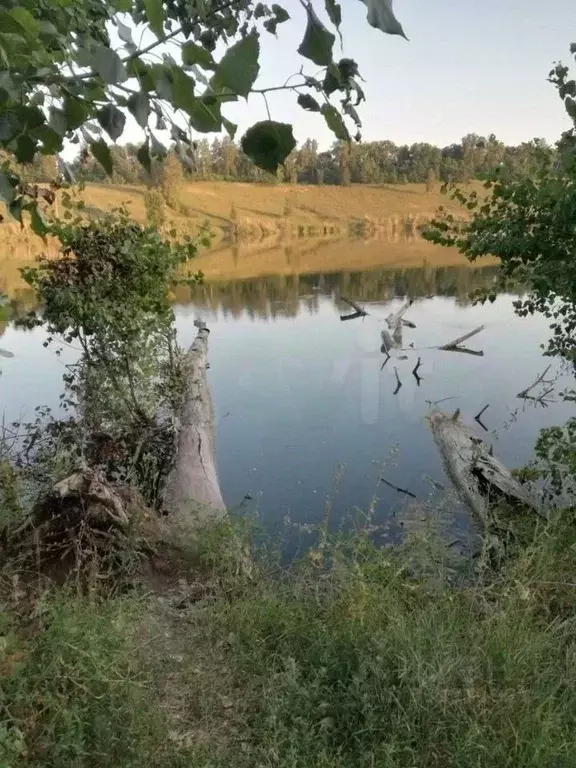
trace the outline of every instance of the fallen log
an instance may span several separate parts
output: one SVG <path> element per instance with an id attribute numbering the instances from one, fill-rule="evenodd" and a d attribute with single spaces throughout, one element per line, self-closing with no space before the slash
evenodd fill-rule
<path id="1" fill-rule="evenodd" d="M 209 331 L 203 322 L 197 321 L 198 333 L 186 356 L 185 364 L 187 388 L 182 404 L 177 414 L 176 448 L 174 462 L 166 480 L 163 493 L 163 506 L 175 522 L 181 522 L 187 527 L 199 527 L 222 520 L 226 514 L 226 508 L 221 493 L 215 465 L 215 438 L 213 407 L 206 375 Z"/>
<path id="2" fill-rule="evenodd" d="M 398 325 L 403 323 L 413 328 L 416 325 L 408 321 L 403 321 L 403 317 L 411 306 L 412 306 L 413 300 L 409 299 L 396 313 L 392 313 L 386 317 L 386 323 L 390 329 L 396 329 Z"/>
<path id="3" fill-rule="evenodd" d="M 353 301 L 345 297 L 339 296 L 340 300 L 345 303 L 351 306 L 355 310 L 353 313 L 346 315 L 340 315 L 340 320 L 343 321 L 351 320 L 359 318 L 368 316 L 369 313 L 364 310 L 360 305 Z"/>
<path id="4" fill-rule="evenodd" d="M 350 299 L 343 296 L 339 296 L 340 301 L 344 302 L 354 309 L 357 314 L 361 316 L 367 316 L 368 314 L 360 305 Z"/>
<path id="5" fill-rule="evenodd" d="M 478 356 L 484 356 L 484 351 L 474 350 L 461 346 L 462 342 L 466 341 L 484 330 L 485 326 L 481 325 L 475 329 L 457 338 L 445 345 L 439 346 L 438 349 L 444 351 L 452 351 L 475 355 Z"/>
<path id="6" fill-rule="evenodd" d="M 439 449 L 447 474 L 464 502 L 485 526 L 489 526 L 489 498 L 491 490 L 515 499 L 532 508 L 542 516 L 546 516 L 530 491 L 513 477 L 510 471 L 499 459 L 492 455 L 490 448 L 467 427 L 461 422 L 459 409 L 452 415 L 436 411 L 427 417 L 435 441 Z"/>

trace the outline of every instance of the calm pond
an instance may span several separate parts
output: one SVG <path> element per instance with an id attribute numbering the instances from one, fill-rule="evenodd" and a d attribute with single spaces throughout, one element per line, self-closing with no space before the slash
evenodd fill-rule
<path id="1" fill-rule="evenodd" d="M 529 460 L 540 428 L 565 421 L 574 410 L 557 397 L 545 408 L 516 398 L 549 363 L 541 357 L 540 345 L 547 339 L 547 323 L 543 317 L 519 318 L 514 315 L 511 296 L 501 294 L 493 305 L 473 307 L 466 297 L 473 288 L 492 284 L 495 266 L 471 268 L 456 256 L 423 244 L 353 241 L 300 250 L 273 248 L 263 252 L 230 250 L 204 255 L 199 261 L 208 281 L 194 296 L 177 295 L 177 325 L 182 344 L 189 344 L 195 335 L 194 318 L 203 317 L 210 326 L 210 378 L 217 422 L 217 463 L 226 504 L 256 506 L 265 525 L 273 527 L 287 516 L 299 523 L 318 521 L 324 514 L 326 498 L 337 487 L 331 510 L 335 518 L 356 508 L 366 510 L 376 496 L 376 514 L 381 520 L 406 504 L 406 496 L 378 481 L 382 477 L 424 501 L 438 484 L 448 484 L 425 417 L 435 403 L 443 410 L 460 409 L 466 422 L 475 426 L 474 417 L 487 404 L 482 420 L 498 456 L 513 467 Z M 24 331 L 0 323 L 0 345 L 16 356 L 1 362 L 0 407 L 6 422 L 31 415 L 36 404 L 57 405 L 66 354 L 59 358 L 41 345 L 46 335 L 40 330 Z M 402 349 L 393 349 L 389 360 L 381 350 L 381 332 L 387 328 L 385 318 L 401 306 L 407 294 L 415 299 L 405 317 L 416 326 L 403 328 Z M 466 344 L 484 355 L 442 351 L 437 348 L 481 325 L 486 328 Z M 369 316 L 344 322 L 339 317 L 352 311 L 337 299 L 343 294 L 364 306 Z M 556 392 L 570 381 L 559 379 Z M 419 358 L 418 378 L 412 372 Z"/>

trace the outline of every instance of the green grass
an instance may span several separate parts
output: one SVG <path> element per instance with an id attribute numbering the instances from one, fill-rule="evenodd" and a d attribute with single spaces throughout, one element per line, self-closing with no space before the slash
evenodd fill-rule
<path id="1" fill-rule="evenodd" d="M 251 578 L 240 579 L 230 558 L 219 564 L 211 548 L 205 550 L 211 569 L 210 588 L 196 590 L 194 600 L 172 595 L 95 601 L 62 593 L 42 598 L 24 618 L 7 605 L 1 629 L 2 709 L 6 716 L 0 735 L 0 766 L 150 766 L 326 768 L 573 768 L 576 761 L 576 527 L 570 518 L 541 529 L 501 570 L 466 585 L 448 586 L 429 576 L 416 579 L 410 569 L 410 551 L 375 549 L 362 534 L 351 540 L 326 542 L 287 573 L 256 569 Z"/>
<path id="2" fill-rule="evenodd" d="M 3 716 L 0 728 L 0 767 L 5 768 L 18 765 L 42 766 L 46 768 L 64 768 L 75 766 L 122 766 L 165 765 L 163 724 L 150 702 L 150 680 L 133 645 L 132 632 L 142 607 L 140 601 L 121 599 L 101 602 L 62 593 L 39 597 L 30 612 L 23 616 L 4 604 L 0 620 L 0 661 L 2 676 L 0 687 Z"/>

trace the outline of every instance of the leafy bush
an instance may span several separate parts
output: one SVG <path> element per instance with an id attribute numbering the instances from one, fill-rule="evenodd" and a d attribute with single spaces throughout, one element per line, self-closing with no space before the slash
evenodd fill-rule
<path id="1" fill-rule="evenodd" d="M 166 219 L 166 215 L 164 207 L 164 198 L 161 192 L 157 189 L 153 188 L 148 188 L 144 196 L 144 202 L 146 213 L 146 217 L 148 225 L 156 230 L 160 230 L 165 223 Z"/>
<path id="2" fill-rule="evenodd" d="M 184 183 L 184 176 L 181 163 L 173 153 L 169 153 L 162 163 L 161 172 L 161 191 L 164 199 L 167 205 L 174 210 L 179 210 L 180 204 L 180 196 Z"/>

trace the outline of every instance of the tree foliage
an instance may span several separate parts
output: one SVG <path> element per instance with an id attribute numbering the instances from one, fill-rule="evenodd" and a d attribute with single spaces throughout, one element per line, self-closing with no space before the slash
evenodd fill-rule
<path id="1" fill-rule="evenodd" d="M 554 160 L 556 151 L 539 138 L 516 146 L 507 146 L 492 135 L 485 137 L 469 133 L 459 142 L 443 147 L 421 142 L 410 145 L 400 145 L 384 140 L 351 144 L 348 159 L 350 182 L 356 184 L 394 184 L 402 181 L 425 184 L 429 181 L 431 171 L 437 181 L 466 183 L 474 179 L 485 179 L 488 173 L 499 166 L 502 175 L 513 176 L 534 172 L 543 165 Z M 179 161 L 183 175 L 190 180 L 232 179 L 245 182 L 270 182 L 276 178 L 256 166 L 233 139 L 226 137 L 212 139 L 204 138 L 197 142 L 194 162 L 183 164 L 174 147 L 170 148 L 165 159 L 156 161 L 152 164 L 152 178 L 160 182 L 164 163 Z M 284 179 L 291 183 L 312 184 L 341 184 L 343 180 L 341 169 L 341 142 L 336 142 L 328 149 L 322 152 L 316 139 L 307 139 L 290 153 L 284 163 Z M 138 147 L 128 143 L 122 147 L 112 146 L 110 150 L 114 165 L 113 182 L 117 184 L 149 183 L 149 174 L 142 167 L 137 157 Z M 103 167 L 86 152 L 70 166 L 77 179 L 101 182 L 107 180 Z M 26 167 L 28 181 L 45 180 L 37 163 Z"/>
<path id="2" fill-rule="evenodd" d="M 78 362 L 66 368 L 62 404 L 70 410 L 70 418 L 46 422 L 42 418 L 29 435 L 33 446 L 42 435 L 42 446 L 59 446 L 54 452 L 71 472 L 86 464 L 113 473 L 112 479 L 122 479 L 136 485 L 150 504 L 156 504 L 160 465 L 170 450 L 172 437 L 160 426 L 157 415 L 175 408 L 182 390 L 181 357 L 176 340 L 171 290 L 179 283 L 195 283 L 199 276 L 190 273 L 189 262 L 196 254 L 196 247 L 188 237 L 182 245 L 166 239 L 153 227 L 144 227 L 130 220 L 126 211 L 120 210 L 89 221 L 80 216 L 48 224 L 48 232 L 60 242 L 60 255 L 55 258 L 41 258 L 38 266 L 23 270 L 24 279 L 34 288 L 41 309 L 29 312 L 17 322 L 26 327 L 41 326 L 49 333 L 45 345 L 54 344 L 58 355 L 62 345 L 71 345 L 79 350 Z M 67 459 L 61 458 L 64 445 Z"/>
<path id="3" fill-rule="evenodd" d="M 556 87 L 574 126 L 558 141 L 556 154 L 543 152 L 542 161 L 533 172 L 514 175 L 494 173 L 486 184 L 486 196 L 457 189 L 452 193 L 470 212 L 471 218 L 463 219 L 445 212 L 433 222 L 426 236 L 434 242 L 449 246 L 455 246 L 471 260 L 487 255 L 500 257 L 499 281 L 503 289 L 511 281 L 523 283 L 530 288 L 527 296 L 516 301 L 515 307 L 520 316 L 540 312 L 550 319 L 553 333 L 547 351 L 576 361 L 576 240 L 576 81 L 569 78 L 569 69 L 559 63 L 550 73 L 549 79 Z M 571 52 L 576 54 L 576 46 L 572 45 Z"/>
<path id="4" fill-rule="evenodd" d="M 277 28 L 291 16 L 282 5 L 240 0 L 95 0 L 6 0 L 0 9 L 0 147 L 14 155 L 19 163 L 32 163 L 36 154 L 51 155 L 61 152 L 65 141 L 85 142 L 89 151 L 111 176 L 115 162 L 108 143 L 122 138 L 128 111 L 146 133 L 146 140 L 137 155 L 142 166 L 149 171 L 151 158 L 165 154 L 156 132 L 170 127 L 177 152 L 183 162 L 194 160 L 193 133 L 228 131 L 232 137 L 236 127 L 224 115 L 226 103 L 269 90 L 255 88 L 260 69 L 260 35 L 277 33 Z M 306 24 L 298 53 L 317 67 L 310 76 L 302 69 L 282 88 L 298 96 L 315 94 L 323 103 L 321 111 L 338 139 L 351 139 L 344 121 L 360 124 L 355 109 L 364 99 L 355 62 L 350 59 L 337 59 L 333 29 L 339 33 L 341 11 L 335 0 L 326 0 L 326 24 L 311 0 L 302 0 Z M 269 120 L 252 126 L 242 141 L 244 152 L 259 166 L 274 173 L 294 147 L 291 127 Z M 403 34 L 392 13 L 391 0 L 368 0 L 369 23 L 391 34 Z M 3 197 L 18 218 L 23 208 L 35 208 L 35 203 L 21 194 L 18 177 L 4 174 L 2 178 Z M 336 96 L 341 100 L 337 108 L 329 99 Z"/>

